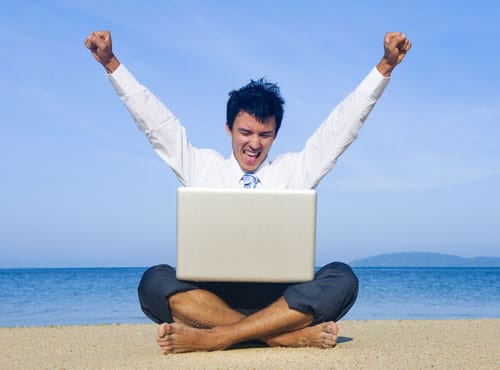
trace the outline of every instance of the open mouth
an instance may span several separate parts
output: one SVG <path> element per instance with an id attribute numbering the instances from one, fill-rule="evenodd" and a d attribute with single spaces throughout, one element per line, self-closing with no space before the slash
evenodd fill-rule
<path id="1" fill-rule="evenodd" d="M 260 151 L 255 152 L 247 150 L 244 150 L 243 152 L 246 164 L 255 164 L 257 160 L 261 153 L 260 152 Z"/>

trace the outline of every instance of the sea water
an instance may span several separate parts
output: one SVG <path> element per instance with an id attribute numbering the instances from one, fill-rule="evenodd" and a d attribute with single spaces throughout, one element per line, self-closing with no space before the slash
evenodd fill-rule
<path id="1" fill-rule="evenodd" d="M 461 319 L 500 318 L 500 268 L 358 268 L 354 269 L 360 281 L 360 289 L 357 302 L 345 318 L 351 319 Z"/>
<path id="2" fill-rule="evenodd" d="M 0 327 L 26 326 L 71 325 L 117 323 L 136 323 L 149 322 L 142 313 L 138 304 L 137 287 L 145 268 L 73 268 L 63 269 L 52 268 L 48 269 L 0 269 Z M 389 319 L 463 319 L 500 318 L 500 268 L 356 268 L 355 271 L 361 283 L 357 302 L 345 318 L 354 320 Z"/>
<path id="3" fill-rule="evenodd" d="M 31 326 L 118 323 L 132 323 L 147 322 L 139 307 L 137 295 L 137 286 L 145 268 L 50 268 L 48 269 L 0 269 L 0 326 Z"/>

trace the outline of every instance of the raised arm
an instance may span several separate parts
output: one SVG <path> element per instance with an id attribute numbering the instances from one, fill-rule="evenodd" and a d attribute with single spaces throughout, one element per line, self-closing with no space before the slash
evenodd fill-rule
<path id="1" fill-rule="evenodd" d="M 303 187 L 316 187 L 319 182 L 334 166 L 337 160 L 356 138 L 364 122 L 382 94 L 390 79 L 389 77 L 394 68 L 402 61 L 411 47 L 411 43 L 402 32 L 391 32 L 384 35 L 384 54 L 380 61 L 365 78 L 358 87 L 336 106 L 327 118 L 309 139 L 303 151 L 299 154 L 303 160 L 299 164 L 306 174 L 302 183 Z M 292 165 L 297 167 L 296 160 Z"/>
<path id="2" fill-rule="evenodd" d="M 139 128 L 146 136 L 156 152 L 170 167 L 183 185 L 190 185 L 193 178 L 197 178 L 196 172 L 197 166 L 197 157 L 199 150 L 193 148 L 189 142 L 184 128 L 166 106 L 150 91 L 138 81 L 118 60 L 113 52 L 111 34 L 107 31 L 97 31 L 90 34 L 84 41 L 85 46 L 91 51 L 95 58 L 107 70 L 108 78 L 116 92 L 126 107 Z"/>
<path id="3" fill-rule="evenodd" d="M 120 63 L 114 54 L 112 48 L 112 44 L 111 35 L 109 31 L 97 31 L 91 33 L 84 41 L 85 46 L 90 50 L 97 61 L 102 64 L 108 73 L 113 73 L 118 67 Z"/>
<path id="4" fill-rule="evenodd" d="M 384 41 L 384 55 L 380 61 L 377 66 L 378 71 L 385 77 L 389 77 L 394 69 L 404 58 L 412 46 L 411 41 L 407 39 L 406 35 L 400 32 L 389 32 L 385 34 Z"/>

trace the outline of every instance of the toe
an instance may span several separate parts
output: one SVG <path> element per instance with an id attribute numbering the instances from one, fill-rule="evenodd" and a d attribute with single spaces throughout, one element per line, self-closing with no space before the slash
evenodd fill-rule
<path id="1" fill-rule="evenodd" d="M 157 330 L 157 334 L 158 338 L 162 338 L 166 336 L 166 335 L 170 333 L 168 333 L 169 329 L 169 325 L 166 323 L 164 323 L 160 325 Z"/>

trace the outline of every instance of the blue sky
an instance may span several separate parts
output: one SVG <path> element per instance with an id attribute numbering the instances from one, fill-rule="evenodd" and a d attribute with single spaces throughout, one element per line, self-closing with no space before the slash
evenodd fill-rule
<path id="1" fill-rule="evenodd" d="M 1 2 L 0 9 L 0 87 L 0 267 L 125 266 L 142 266 L 175 261 L 175 191 L 178 181 L 150 147 L 111 88 L 102 69 L 84 47 L 83 40 L 92 30 L 111 29 L 116 56 L 180 118 L 195 146 L 215 148 L 227 156 L 231 146 L 224 129 L 227 92 L 263 75 L 280 85 L 287 104 L 283 125 L 271 155 L 298 150 L 336 104 L 349 93 L 380 59 L 385 31 L 403 30 L 415 45 L 404 62 L 394 73 L 392 81 L 355 142 L 319 186 L 318 264 L 399 251 L 430 251 L 468 256 L 486 255 L 500 256 L 500 119 L 499 32 L 500 6 L 497 1 L 388 1 L 167 1 L 123 2 L 43 1 Z"/>

